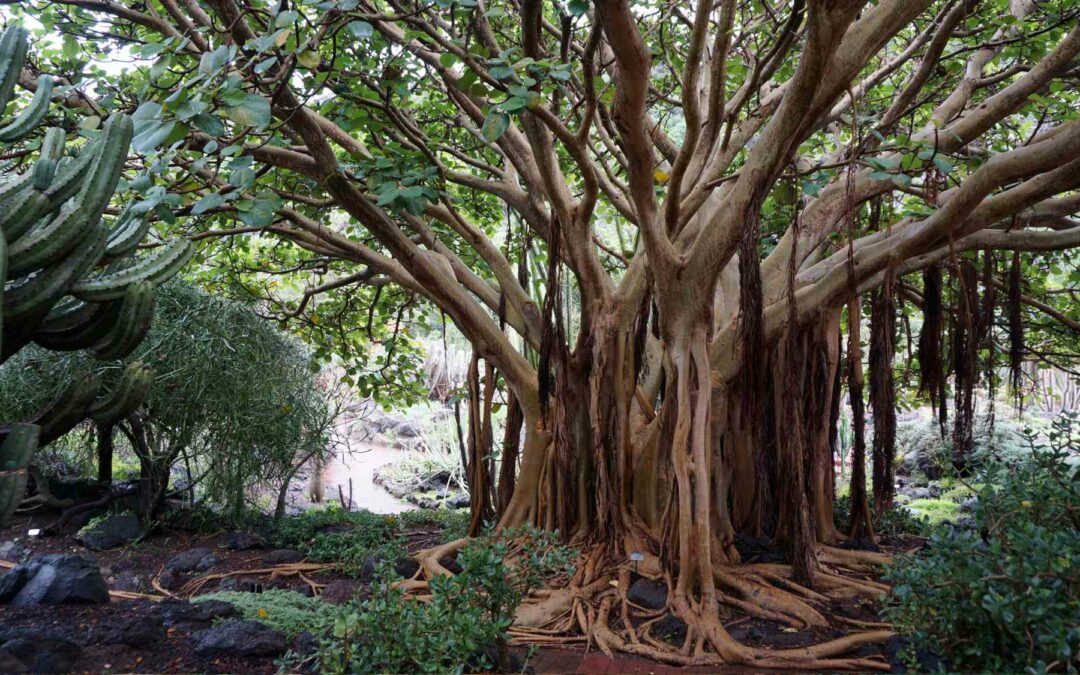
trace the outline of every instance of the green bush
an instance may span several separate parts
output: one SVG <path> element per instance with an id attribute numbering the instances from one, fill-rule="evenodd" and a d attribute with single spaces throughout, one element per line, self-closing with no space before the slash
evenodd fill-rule
<path id="1" fill-rule="evenodd" d="M 949 528 L 933 533 L 926 548 L 914 556 L 900 556 L 887 572 L 893 588 L 885 613 L 900 631 L 912 638 L 913 646 L 940 652 L 958 669 L 982 671 L 1065 670 L 1076 672 L 1080 657 L 1080 558 L 1080 470 L 1077 465 L 1078 454 L 1074 439 L 1075 417 L 1058 419 L 1046 443 L 1032 439 L 1032 458 L 1027 464 L 997 467 L 987 475 L 974 512 L 974 529 Z"/>
<path id="2" fill-rule="evenodd" d="M 336 507 L 310 511 L 281 521 L 274 538 L 276 545 L 301 550 L 313 561 L 341 563 L 346 571 L 357 572 L 368 558 L 375 556 L 392 561 L 406 554 L 406 536 L 409 531 L 421 527 L 436 527 L 442 530 L 441 541 L 448 541 L 463 536 L 468 523 L 468 512 L 438 511 L 415 511 L 392 515 L 377 514 L 367 511 L 348 512 Z"/>
<path id="3" fill-rule="evenodd" d="M 931 528 L 931 521 L 924 516 L 916 515 L 903 506 L 896 505 L 875 519 L 874 526 L 876 535 L 891 536 L 926 536 Z M 850 525 L 850 499 L 849 495 L 837 496 L 834 502 L 834 525 L 842 532 L 847 532 Z"/>
<path id="4" fill-rule="evenodd" d="M 269 589 L 260 593 L 240 592 L 219 592 L 198 596 L 191 600 L 196 603 L 211 600 L 220 600 L 234 605 L 246 619 L 259 621 L 291 638 L 305 631 L 318 635 L 329 631 L 340 609 L 317 598 L 304 596 L 292 590 L 276 589 Z"/>
<path id="5" fill-rule="evenodd" d="M 529 590 L 554 577 L 568 579 L 573 570 L 570 549 L 557 544 L 552 535 L 533 530 L 507 534 L 499 539 L 480 539 L 469 544 L 457 556 L 463 572 L 453 577 L 439 577 L 431 582 L 431 600 L 423 602 L 410 598 L 396 585 L 392 566 L 383 563 L 368 598 L 348 608 L 335 620 L 331 638 L 322 641 L 317 657 L 322 672 L 337 673 L 364 672 L 450 672 L 504 670 L 508 667 L 507 632 L 517 606 Z M 519 551 L 511 568 L 504 564 L 511 550 Z"/>

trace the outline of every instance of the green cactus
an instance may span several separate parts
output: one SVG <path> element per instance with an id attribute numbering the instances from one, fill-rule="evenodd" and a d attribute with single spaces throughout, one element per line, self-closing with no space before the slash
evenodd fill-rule
<path id="1" fill-rule="evenodd" d="M 171 241 L 147 257 L 131 258 L 150 227 L 144 213 L 130 206 L 115 218 L 105 214 L 116 189 L 132 137 L 132 120 L 118 113 L 105 122 L 98 137 L 77 150 L 67 148 L 64 130 L 52 127 L 44 131 L 37 160 L 17 168 L 6 167 L 0 177 L 0 364 L 32 342 L 50 350 L 90 350 L 98 359 L 120 359 L 130 354 L 149 330 L 157 285 L 175 274 L 192 257 L 193 247 L 185 240 Z M 145 399 L 153 379 L 153 371 L 139 361 L 128 365 L 118 383 L 111 390 L 103 390 L 98 378 L 88 374 L 75 379 L 51 405 L 27 419 L 0 427 L 0 526 L 4 525 L 22 497 L 26 482 L 26 468 L 35 449 L 62 436 L 86 418 L 105 424 L 130 415 Z M 0 148 L 6 149 L 38 132 L 47 113 L 54 86 L 50 75 L 40 76 L 33 99 L 11 120 L 0 119 Z M 12 101 L 27 51 L 27 32 L 15 25 L 0 34 L 0 112 Z"/>

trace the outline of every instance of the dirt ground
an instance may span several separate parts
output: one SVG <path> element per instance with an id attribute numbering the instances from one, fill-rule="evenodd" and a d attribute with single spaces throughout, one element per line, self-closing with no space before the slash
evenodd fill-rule
<path id="1" fill-rule="evenodd" d="M 107 605 L 77 605 L 38 607 L 0 606 L 0 627 L 57 633 L 83 647 L 76 672 L 211 673 L 270 673 L 279 670 L 274 658 L 262 657 L 206 659 L 193 652 L 193 631 L 175 627 L 167 628 L 161 637 L 138 644 L 102 644 L 100 635 L 118 622 L 156 621 L 167 604 L 160 589 L 149 588 L 144 592 L 156 596 L 155 600 L 114 598 Z M 309 581 L 318 587 L 338 582 L 337 587 L 360 589 L 358 581 L 336 570 L 315 570 L 302 579 L 298 576 L 246 575 L 245 571 L 263 568 L 268 550 L 233 551 L 225 547 L 227 533 L 208 535 L 180 530 L 160 531 L 133 545 L 100 552 L 90 551 L 75 542 L 72 536 L 28 537 L 27 532 L 51 522 L 52 515 L 44 515 L 17 518 L 10 527 L 0 530 L 0 543 L 17 537 L 33 557 L 51 553 L 75 553 L 96 561 L 112 591 L 119 579 L 137 576 L 147 580 L 157 577 L 172 556 L 199 546 L 212 549 L 219 560 L 209 572 L 188 574 L 174 581 L 174 590 L 206 574 L 236 573 L 238 577 L 258 580 L 261 588 L 289 588 L 308 595 L 314 592 Z M 534 652 L 529 663 L 534 673 L 670 672 L 674 669 L 641 659 L 622 657 L 609 658 L 580 644 L 571 644 L 564 648 L 545 647 Z M 734 613 L 725 624 L 734 637 L 750 645 L 776 648 L 795 647 L 831 639 L 846 632 L 839 629 L 796 629 Z M 873 604 L 853 601 L 830 608 L 833 613 L 860 621 L 875 621 L 879 618 Z M 438 530 L 418 530 L 409 536 L 409 549 L 415 551 L 437 542 Z M 859 656 L 881 655 L 897 665 L 896 644 L 865 646 Z M 669 640 L 678 641 L 683 627 L 674 621 L 669 627 Z M 205 582 L 198 593 L 214 592 L 221 582 L 215 579 Z M 515 651 L 523 657 L 528 650 L 521 645 Z"/>

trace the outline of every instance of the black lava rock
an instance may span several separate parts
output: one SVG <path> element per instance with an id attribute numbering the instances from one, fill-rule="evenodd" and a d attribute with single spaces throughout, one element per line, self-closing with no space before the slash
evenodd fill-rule
<path id="1" fill-rule="evenodd" d="M 0 579 L 0 604 L 25 605 L 89 604 L 107 603 L 109 599 L 108 590 L 97 563 L 81 556 L 70 554 L 49 554 L 16 566 Z"/>
<path id="2" fill-rule="evenodd" d="M 209 658 L 226 656 L 233 657 L 239 656 L 246 657 L 276 656 L 284 652 L 288 645 L 284 635 L 257 621 L 229 621 L 198 632 L 194 637 L 194 650 L 198 655 Z"/>

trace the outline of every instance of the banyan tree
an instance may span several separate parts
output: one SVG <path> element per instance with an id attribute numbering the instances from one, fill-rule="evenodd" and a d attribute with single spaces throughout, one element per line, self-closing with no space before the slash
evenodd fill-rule
<path id="1" fill-rule="evenodd" d="M 501 529 L 528 525 L 557 530 L 583 552 L 573 583 L 523 605 L 517 624 L 558 634 L 584 633 L 601 648 L 648 655 L 668 662 L 828 668 L 881 666 L 844 654 L 889 633 L 871 629 L 798 650 L 767 651 L 738 643 L 721 623 L 731 608 L 796 625 L 824 626 L 829 597 L 879 595 L 884 587 L 863 577 L 886 556 L 836 546 L 872 534 L 873 517 L 891 503 L 895 423 L 893 356 L 901 350 L 902 311 L 925 313 L 917 346 L 922 394 L 935 403 L 960 465 L 971 434 L 971 386 L 981 377 L 995 317 L 1020 306 L 1018 266 L 1080 245 L 1080 226 L 1068 217 L 1080 209 L 1080 125 L 1074 114 L 1080 45 L 1077 7 L 1026 0 L 698 0 L 691 2 L 608 0 L 148 0 L 56 0 L 26 3 L 51 27 L 143 59 L 140 67 L 70 103 L 133 111 L 138 149 L 157 183 L 168 187 L 192 237 L 225 259 L 236 242 L 273 242 L 278 274 L 303 274 L 307 288 L 298 302 L 260 286 L 278 317 L 327 321 L 334 307 L 375 305 L 391 297 L 426 301 L 452 322 L 473 347 L 468 463 L 475 528 L 493 518 Z M 627 617 L 631 555 L 640 574 L 667 581 L 669 610 L 689 626 L 686 644 L 674 648 L 637 632 Z M 855 522 L 838 530 L 832 514 L 834 422 L 847 397 L 855 410 L 857 471 L 871 463 L 871 490 L 853 489 Z M 738 534 L 772 537 L 787 552 L 784 564 L 745 565 L 734 544 Z M 507 438 L 493 438 L 490 414 L 497 389 L 510 406 Z M 457 542 L 423 557 L 425 575 L 448 573 L 438 562 Z"/>

